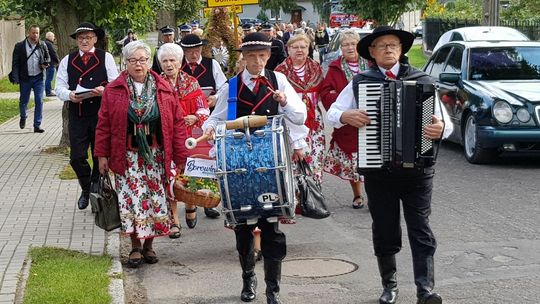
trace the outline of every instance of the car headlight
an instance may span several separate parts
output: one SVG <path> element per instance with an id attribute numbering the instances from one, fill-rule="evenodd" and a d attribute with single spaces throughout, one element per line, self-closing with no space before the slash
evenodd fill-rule
<path id="1" fill-rule="evenodd" d="M 507 102 L 503 101 L 498 101 L 494 104 L 493 109 L 493 114 L 496 120 L 501 123 L 505 124 L 510 122 L 512 120 L 513 116 L 513 112 L 511 107 Z"/>
<path id="2" fill-rule="evenodd" d="M 521 108 L 517 111 L 516 115 L 519 121 L 526 123 L 527 122 L 530 120 L 531 116 L 527 108 Z"/>

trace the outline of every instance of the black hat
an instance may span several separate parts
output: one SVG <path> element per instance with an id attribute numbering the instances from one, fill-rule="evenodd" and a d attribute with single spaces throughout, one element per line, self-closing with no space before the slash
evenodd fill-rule
<path id="1" fill-rule="evenodd" d="M 258 32 L 253 32 L 255 33 L 250 33 L 246 35 L 243 39 L 239 49 L 236 51 L 247 51 L 254 50 L 271 49 L 272 45 L 272 43 L 266 35 L 262 33 Z"/>
<path id="2" fill-rule="evenodd" d="M 372 33 L 361 39 L 357 46 L 357 49 L 360 56 L 368 60 L 374 60 L 371 56 L 369 52 L 369 48 L 372 44 L 374 40 L 381 36 L 388 35 L 393 35 L 397 36 L 400 40 L 402 47 L 402 53 L 404 54 L 408 52 L 412 45 L 414 40 L 414 35 L 409 32 L 395 29 L 389 26 L 380 26 L 375 28 Z"/>
<path id="3" fill-rule="evenodd" d="M 184 48 L 191 48 L 201 46 L 207 42 L 206 40 L 201 40 L 201 39 L 198 35 L 194 34 L 189 34 L 182 38 L 180 45 Z"/>
<path id="4" fill-rule="evenodd" d="M 242 30 L 247 31 L 253 29 L 253 27 L 254 27 L 252 23 L 246 23 L 242 24 Z"/>
<path id="5" fill-rule="evenodd" d="M 273 29 L 273 26 L 271 24 L 265 23 L 266 24 L 262 24 L 261 27 L 261 31 L 269 31 Z"/>
<path id="6" fill-rule="evenodd" d="M 174 34 L 174 29 L 172 28 L 168 25 L 165 26 L 161 28 L 160 29 L 160 30 L 163 35 L 167 35 Z"/>
<path id="7" fill-rule="evenodd" d="M 102 39 L 105 35 L 105 32 L 101 29 L 97 27 L 92 23 L 88 22 L 84 22 L 80 24 L 79 25 L 75 31 L 75 32 L 70 35 L 71 38 L 76 39 L 77 34 L 81 33 L 82 32 L 93 31 L 96 35 L 98 39 Z"/>
<path id="8" fill-rule="evenodd" d="M 190 25 L 184 24 L 180 26 L 179 27 L 180 31 L 183 32 L 191 32 L 192 29 Z"/>

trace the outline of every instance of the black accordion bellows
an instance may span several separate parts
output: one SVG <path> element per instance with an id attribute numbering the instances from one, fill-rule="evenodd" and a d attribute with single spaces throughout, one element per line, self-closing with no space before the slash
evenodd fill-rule
<path id="1" fill-rule="evenodd" d="M 423 168 L 433 165 L 436 157 L 434 141 L 423 136 L 423 127 L 431 123 L 435 108 L 435 89 L 433 84 L 428 82 L 406 81 L 393 81 L 389 82 L 363 82 L 355 83 L 353 88 L 358 108 L 366 111 L 372 123 L 358 130 L 358 169 L 363 172 L 370 169 L 391 168 Z"/>

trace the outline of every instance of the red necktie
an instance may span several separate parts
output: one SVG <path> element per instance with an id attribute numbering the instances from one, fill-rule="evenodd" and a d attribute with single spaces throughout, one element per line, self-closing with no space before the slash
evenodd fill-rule
<path id="1" fill-rule="evenodd" d="M 86 52 L 86 54 L 85 52 L 81 58 L 85 66 L 86 64 L 87 66 L 89 59 L 90 61 L 90 57 L 94 54 L 90 52 Z"/>
<path id="2" fill-rule="evenodd" d="M 252 77 L 251 80 L 252 81 L 256 84 L 255 85 L 253 89 L 253 93 L 256 95 L 257 94 L 259 89 L 260 89 L 260 85 L 266 83 L 266 78 L 264 76 L 261 76 L 257 77 Z"/>
<path id="3" fill-rule="evenodd" d="M 193 73 L 199 64 L 196 62 L 190 62 L 189 65 L 192 71 Z"/>
<path id="4" fill-rule="evenodd" d="M 391 79 L 397 79 L 396 75 L 390 70 L 387 70 L 385 73 L 386 76 Z"/>

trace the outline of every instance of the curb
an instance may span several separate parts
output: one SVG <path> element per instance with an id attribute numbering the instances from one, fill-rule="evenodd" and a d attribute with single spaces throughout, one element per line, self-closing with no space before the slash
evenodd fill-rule
<path id="1" fill-rule="evenodd" d="M 111 281 L 108 289 L 112 299 L 111 302 L 113 304 L 125 304 L 124 292 L 124 288 L 123 271 L 122 265 L 120 261 L 120 236 L 118 232 L 107 232 L 107 254 L 112 257 L 112 264 L 111 268 L 108 273 L 108 274 L 111 279 Z"/>

